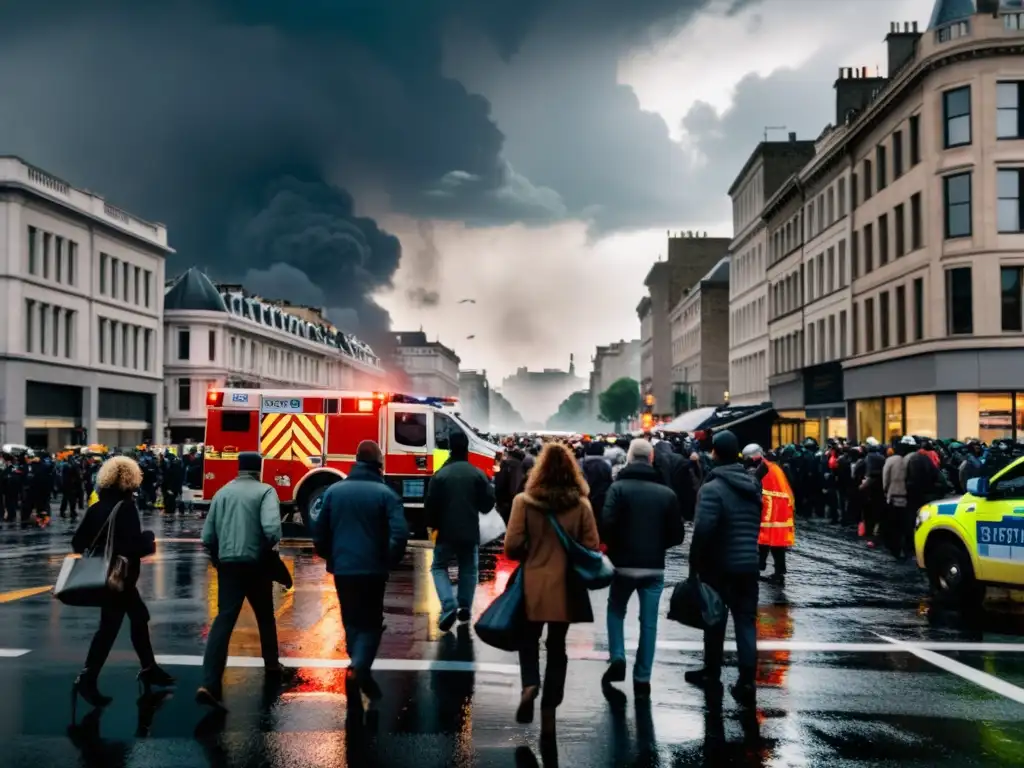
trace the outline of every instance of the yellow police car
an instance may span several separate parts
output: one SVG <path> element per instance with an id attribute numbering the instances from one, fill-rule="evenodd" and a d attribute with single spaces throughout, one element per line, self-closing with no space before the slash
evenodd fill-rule
<path id="1" fill-rule="evenodd" d="M 944 499 L 921 507 L 917 514 L 915 538 L 916 557 L 919 567 L 926 571 L 934 594 L 937 598 L 964 607 L 980 604 L 988 585 L 1024 589 L 1024 456 L 988 478 L 971 478 L 967 484 L 967 493 L 958 498 Z"/>

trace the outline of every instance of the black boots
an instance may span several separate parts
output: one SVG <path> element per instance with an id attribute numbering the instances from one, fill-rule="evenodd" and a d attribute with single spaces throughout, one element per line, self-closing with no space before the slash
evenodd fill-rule
<path id="1" fill-rule="evenodd" d="M 102 708 L 107 706 L 112 702 L 112 698 L 104 695 L 98 690 L 96 677 L 87 669 L 83 669 L 74 681 L 71 694 L 71 709 L 72 721 L 76 719 L 77 700 L 79 696 L 93 708 Z"/>

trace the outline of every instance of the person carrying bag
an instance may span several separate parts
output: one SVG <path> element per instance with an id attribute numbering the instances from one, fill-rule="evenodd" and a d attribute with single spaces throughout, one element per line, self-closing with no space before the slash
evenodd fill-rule
<path id="1" fill-rule="evenodd" d="M 142 480 L 142 471 L 129 457 L 117 456 L 105 461 L 97 474 L 98 501 L 90 506 L 72 540 L 73 551 L 84 556 L 65 562 L 54 590 L 54 597 L 68 605 L 91 606 L 101 608 L 100 625 L 91 642 L 84 667 L 72 687 L 72 717 L 79 696 L 93 707 L 106 707 L 113 700 L 98 691 L 97 679 L 127 615 L 130 623 L 132 643 L 142 668 L 137 677 L 141 686 L 172 686 L 176 680 L 156 664 L 148 627 L 149 613 L 137 588 L 142 558 L 155 552 L 155 540 L 152 532 L 143 532 L 133 497 Z M 102 541 L 104 549 L 101 555 L 96 552 Z"/>
<path id="2" fill-rule="evenodd" d="M 521 562 L 524 620 L 518 649 L 521 670 L 522 692 L 516 718 L 519 723 L 533 722 L 535 702 L 541 692 L 539 639 L 547 625 L 547 665 L 541 702 L 543 738 L 554 737 L 556 709 L 563 700 L 567 670 L 566 637 L 570 624 L 593 622 L 593 614 L 585 579 L 567 551 L 559 532 L 587 550 L 594 551 L 599 545 L 597 526 L 588 498 L 589 489 L 573 454 L 563 445 L 551 443 L 544 448 L 529 476 L 525 491 L 515 497 L 505 538 L 505 555 Z"/>

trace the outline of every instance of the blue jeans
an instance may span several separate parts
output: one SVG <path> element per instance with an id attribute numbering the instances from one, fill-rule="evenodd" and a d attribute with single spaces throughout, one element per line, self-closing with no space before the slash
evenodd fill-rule
<path id="1" fill-rule="evenodd" d="M 608 600 L 607 617 L 607 626 L 610 661 L 626 660 L 624 632 L 624 623 L 627 605 L 634 591 L 638 593 L 639 604 L 640 637 L 633 670 L 633 681 L 644 683 L 650 682 L 656 647 L 659 605 L 664 586 L 664 575 L 639 577 L 616 575 L 611 584 Z"/>
<path id="2" fill-rule="evenodd" d="M 456 544 L 439 542 L 435 545 L 431 573 L 442 608 L 442 615 L 461 609 L 471 610 L 478 579 L 478 547 L 474 544 Z M 448 566 L 452 559 L 456 560 L 458 567 L 458 594 L 457 601 L 448 573 Z"/>

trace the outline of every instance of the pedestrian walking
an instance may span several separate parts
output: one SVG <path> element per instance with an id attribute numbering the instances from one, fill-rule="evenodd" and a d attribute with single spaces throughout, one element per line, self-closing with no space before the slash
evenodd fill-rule
<path id="1" fill-rule="evenodd" d="M 784 587 L 786 570 L 786 551 L 795 545 L 795 496 L 781 467 L 765 458 L 763 449 L 757 444 L 750 444 L 743 449 L 743 456 L 749 472 L 758 480 L 762 488 L 762 510 L 758 542 L 759 560 L 758 569 L 763 573 L 766 569 L 769 555 L 773 558 L 774 571 L 768 582 Z"/>
<path id="2" fill-rule="evenodd" d="M 87 509 L 80 525 L 72 539 L 72 550 L 79 554 L 91 549 L 112 530 L 112 557 L 124 557 L 127 563 L 122 592 L 109 592 L 100 608 L 100 624 L 89 646 L 84 667 L 76 679 L 72 691 L 72 711 L 79 696 L 93 707 L 106 707 L 113 700 L 99 691 L 97 683 L 100 672 L 107 659 L 126 616 L 130 624 L 131 641 L 141 666 L 138 679 L 143 686 L 170 687 L 176 680 L 156 664 L 148 626 L 150 615 L 137 587 L 142 558 L 155 552 L 155 541 L 152 532 L 143 532 L 133 497 L 142 480 L 141 471 L 136 463 L 128 457 L 119 456 L 106 460 L 97 474 L 98 501 Z"/>
<path id="3" fill-rule="evenodd" d="M 762 508 L 762 490 L 759 482 L 739 465 L 739 446 L 735 435 L 729 429 L 714 434 L 712 445 L 713 467 L 699 493 L 689 558 L 691 575 L 695 575 L 718 592 L 732 615 L 738 652 L 739 682 L 731 688 L 732 696 L 744 706 L 753 706 L 755 700 L 756 634 L 759 553 L 758 546 Z M 724 620 L 719 626 L 704 632 L 704 669 L 685 672 L 686 681 L 704 689 L 713 701 L 722 695 L 721 671 L 726 628 Z"/>
<path id="4" fill-rule="evenodd" d="M 436 532 L 431 573 L 441 606 L 439 626 L 441 632 L 448 632 L 457 621 L 469 622 L 478 578 L 478 547 L 480 540 L 479 517 L 495 507 L 495 491 L 486 474 L 469 462 L 469 442 L 466 434 L 459 432 L 450 436 L 449 443 L 450 454 L 446 463 L 430 480 L 425 501 L 425 513 L 428 527 Z M 458 594 L 456 598 L 447 568 L 453 559 L 458 565 Z"/>
<path id="5" fill-rule="evenodd" d="M 408 527 L 401 498 L 385 484 L 382 473 L 383 457 L 379 444 L 365 439 L 357 448 L 356 463 L 345 480 L 330 487 L 323 498 L 323 506 L 313 528 L 315 550 L 326 562 L 327 572 L 333 575 L 339 602 L 347 649 L 350 660 L 349 682 L 372 701 L 380 700 L 382 693 L 371 673 L 384 629 L 384 596 L 389 573 L 403 558 L 408 540 Z"/>
<path id="6" fill-rule="evenodd" d="M 269 682 L 280 682 L 286 674 L 280 664 L 276 623 L 273 604 L 273 574 L 267 564 L 267 554 L 280 543 L 282 533 L 279 501 L 275 489 L 259 480 L 263 460 L 258 452 L 241 452 L 239 456 L 239 476 L 218 490 L 212 499 L 202 532 L 202 542 L 218 572 L 218 613 L 211 626 L 203 659 L 203 684 L 196 693 L 196 702 L 226 712 L 222 692 L 222 680 L 227 661 L 229 642 L 244 602 L 248 601 L 255 615 L 260 638 L 261 652 Z"/>
<path id="7" fill-rule="evenodd" d="M 608 596 L 607 625 L 609 648 L 609 665 L 602 679 L 603 686 L 626 680 L 626 664 L 624 626 L 626 609 L 634 591 L 639 595 L 640 638 L 633 670 L 633 688 L 637 698 L 649 698 L 651 675 L 656 646 L 659 604 L 664 587 L 665 554 L 668 549 L 683 542 L 685 532 L 683 519 L 676 494 L 663 483 L 661 473 L 652 465 L 655 447 L 645 439 L 635 439 L 630 444 L 626 464 L 609 490 L 604 508 L 600 516 L 601 539 L 608 545 L 607 555 L 615 566 L 615 573 Z"/>
<path id="8" fill-rule="evenodd" d="M 589 488 L 573 455 L 563 444 L 549 443 L 543 450 L 529 476 L 525 491 L 515 499 L 505 539 L 505 554 L 521 562 L 527 625 L 519 652 L 522 692 L 516 718 L 519 723 L 532 723 L 535 702 L 541 691 L 539 640 L 547 625 L 547 662 L 541 699 L 542 735 L 552 737 L 555 731 L 556 710 L 563 700 L 567 669 L 566 636 L 571 623 L 593 623 L 593 614 L 587 589 L 571 572 L 565 549 L 547 516 L 552 515 L 568 536 L 590 549 L 596 549 L 600 543 L 595 518 L 588 499 Z"/>

